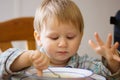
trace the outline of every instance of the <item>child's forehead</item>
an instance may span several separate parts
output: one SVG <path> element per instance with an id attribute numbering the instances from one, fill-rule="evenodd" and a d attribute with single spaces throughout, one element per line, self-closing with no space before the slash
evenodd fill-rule
<path id="1" fill-rule="evenodd" d="M 42 30 L 47 33 L 52 34 L 56 34 L 54 33 L 59 34 L 57 33 L 65 34 L 69 34 L 73 33 L 71 34 L 75 33 L 80 32 L 78 27 L 75 27 L 77 26 L 72 23 L 67 21 L 66 22 L 58 21 L 54 20 L 56 21 L 54 21 L 50 22 L 52 21 L 47 21 L 47 23 L 43 26 Z"/>
<path id="2" fill-rule="evenodd" d="M 81 25 L 77 22 L 71 19 L 60 18 L 60 17 L 55 16 L 49 17 L 51 16 L 47 17 L 44 19 L 43 19 L 41 27 L 41 30 L 47 28 L 48 27 L 49 29 L 50 26 L 54 26 L 51 28 L 57 27 L 55 28 L 59 28 L 61 24 L 62 25 L 65 25 L 70 26 L 68 27 L 67 27 L 68 29 L 71 25 L 72 27 L 73 28 L 78 29 L 81 33 L 81 27 L 83 26 L 79 26 Z"/>
<path id="3" fill-rule="evenodd" d="M 52 25 L 56 25 L 57 26 L 65 24 L 66 25 L 72 25 L 74 27 L 78 28 L 78 25 L 73 22 L 70 20 L 64 20 L 57 18 L 48 18 L 45 22 L 46 26 Z"/>

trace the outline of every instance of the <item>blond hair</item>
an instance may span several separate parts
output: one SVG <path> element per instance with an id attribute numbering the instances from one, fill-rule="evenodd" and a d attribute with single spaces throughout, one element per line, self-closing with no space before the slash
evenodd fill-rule
<path id="1" fill-rule="evenodd" d="M 75 3 L 70 0 L 43 0 L 42 4 L 41 5 L 36 11 L 34 22 L 34 29 L 39 32 L 40 32 L 42 27 L 44 26 L 42 25 L 45 25 L 47 20 L 53 18 L 51 17 L 56 17 L 58 21 L 65 23 L 70 22 L 74 25 L 78 27 L 81 33 L 82 32 L 83 32 L 84 27 L 83 18 L 81 13 L 79 9 Z"/>

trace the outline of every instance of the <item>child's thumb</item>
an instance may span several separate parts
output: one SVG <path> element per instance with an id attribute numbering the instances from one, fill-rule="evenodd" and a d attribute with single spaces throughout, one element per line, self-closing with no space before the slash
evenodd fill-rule
<path id="1" fill-rule="evenodd" d="M 43 72 L 42 74 L 42 70 L 37 70 L 37 74 L 38 76 L 42 76 Z"/>

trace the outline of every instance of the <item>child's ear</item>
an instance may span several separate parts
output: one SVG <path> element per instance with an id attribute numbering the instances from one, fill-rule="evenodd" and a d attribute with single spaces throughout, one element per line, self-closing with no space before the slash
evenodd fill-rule
<path id="1" fill-rule="evenodd" d="M 38 46 L 42 46 L 40 35 L 37 31 L 34 31 L 34 37 Z"/>

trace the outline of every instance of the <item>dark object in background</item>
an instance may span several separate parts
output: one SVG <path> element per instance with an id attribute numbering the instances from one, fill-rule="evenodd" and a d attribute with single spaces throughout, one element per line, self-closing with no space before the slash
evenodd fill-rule
<path id="1" fill-rule="evenodd" d="M 116 13 L 116 16 L 115 17 L 111 17 L 110 20 L 110 24 L 114 24 L 114 44 L 116 41 L 119 42 L 120 45 L 120 10 Z M 120 46 L 119 46 L 118 50 L 120 51 Z"/>

